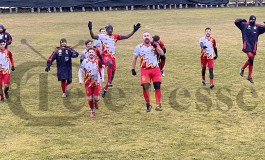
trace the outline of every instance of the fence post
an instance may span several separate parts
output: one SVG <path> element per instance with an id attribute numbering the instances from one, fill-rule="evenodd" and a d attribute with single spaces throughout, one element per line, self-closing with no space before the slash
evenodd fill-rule
<path id="1" fill-rule="evenodd" d="M 9 7 L 9 12 L 12 13 L 12 9 L 13 8 Z"/>
<path id="2" fill-rule="evenodd" d="M 63 12 L 62 7 L 59 7 L 59 11 L 62 12 Z"/>
<path id="3" fill-rule="evenodd" d="M 53 11 L 56 12 L 57 12 L 56 7 L 53 7 Z"/>
<path id="4" fill-rule="evenodd" d="M 34 8 L 31 8 L 31 13 L 34 13 Z"/>
<path id="5" fill-rule="evenodd" d="M 82 12 L 85 12 L 86 11 L 84 6 L 83 8 L 82 6 Z"/>

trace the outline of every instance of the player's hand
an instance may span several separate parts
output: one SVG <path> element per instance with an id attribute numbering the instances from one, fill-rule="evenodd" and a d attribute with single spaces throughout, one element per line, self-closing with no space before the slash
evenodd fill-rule
<path id="1" fill-rule="evenodd" d="M 46 66 L 45 71 L 48 72 L 50 71 L 50 66 Z"/>
<path id="2" fill-rule="evenodd" d="M 218 57 L 219 56 L 214 56 L 214 60 L 216 60 Z"/>
<path id="3" fill-rule="evenodd" d="M 206 46 L 201 47 L 204 49 L 205 49 L 208 47 Z"/>
<path id="4" fill-rule="evenodd" d="M 15 67 L 13 65 L 11 68 L 12 71 L 15 71 Z"/>
<path id="5" fill-rule="evenodd" d="M 105 68 L 105 65 L 102 65 L 102 68 Z"/>
<path id="6" fill-rule="evenodd" d="M 141 26 L 141 24 L 140 23 L 136 23 L 138 24 L 134 25 L 133 31 L 136 32 Z"/>
<path id="7" fill-rule="evenodd" d="M 135 69 L 130 70 L 132 71 L 132 75 L 135 76 L 136 74 L 136 73 Z"/>
<path id="8" fill-rule="evenodd" d="M 157 44 L 155 42 L 151 42 L 151 45 L 155 48 L 157 48 Z"/>
<path id="9" fill-rule="evenodd" d="M 83 83 L 83 81 L 79 81 L 79 84 L 82 85 Z"/>
<path id="10" fill-rule="evenodd" d="M 92 22 L 90 21 L 89 20 L 88 25 L 89 30 L 92 30 Z"/>

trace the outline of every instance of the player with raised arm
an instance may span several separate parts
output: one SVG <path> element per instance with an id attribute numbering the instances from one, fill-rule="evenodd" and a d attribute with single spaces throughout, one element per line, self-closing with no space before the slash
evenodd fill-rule
<path id="1" fill-rule="evenodd" d="M 113 34 L 113 26 L 110 24 L 105 27 L 107 34 L 94 34 L 92 30 L 92 22 L 90 21 L 88 22 L 88 26 L 90 33 L 91 37 L 94 39 L 100 40 L 102 42 L 103 46 L 103 53 L 104 63 L 107 67 L 107 78 L 108 76 L 107 82 L 104 88 L 102 88 L 102 97 L 105 97 L 106 92 L 108 88 L 113 86 L 112 81 L 113 81 L 116 69 L 116 61 L 115 57 L 116 51 L 116 43 L 118 40 L 122 40 L 130 38 L 141 26 L 141 24 L 139 23 L 133 26 L 133 30 L 131 33 L 127 34 Z"/>

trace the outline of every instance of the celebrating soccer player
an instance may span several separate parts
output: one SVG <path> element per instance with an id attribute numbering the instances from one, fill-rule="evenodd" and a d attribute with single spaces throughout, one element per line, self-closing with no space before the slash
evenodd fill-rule
<path id="1" fill-rule="evenodd" d="M 205 30 L 205 36 L 204 36 L 200 38 L 199 42 L 201 49 L 201 62 L 202 72 L 201 70 L 202 76 L 202 82 L 203 86 L 206 86 L 206 82 L 205 78 L 206 72 L 206 68 L 208 65 L 210 77 L 210 88 L 212 89 L 214 86 L 214 75 L 213 71 L 214 65 L 214 60 L 216 60 L 218 56 L 217 50 L 216 43 L 215 39 L 211 36 L 211 28 L 207 27 Z M 213 53 L 214 51 L 215 55 L 214 57 Z"/>
<path id="2" fill-rule="evenodd" d="M 94 39 L 100 40 L 103 44 L 103 50 L 104 64 L 108 67 L 107 70 L 108 81 L 105 86 L 102 90 L 102 97 L 105 97 L 106 92 L 108 88 L 108 87 L 112 87 L 112 83 L 115 73 L 116 69 L 116 65 L 115 52 L 116 48 L 115 45 L 118 40 L 122 40 L 130 38 L 141 26 L 141 24 L 139 23 L 133 26 L 133 30 L 131 33 L 123 35 L 124 34 L 113 34 L 113 26 L 110 24 L 105 27 L 107 34 L 103 34 L 95 35 L 92 30 L 92 23 L 90 20 L 88 23 L 88 29 L 89 27 L 91 37 Z"/>
<path id="3" fill-rule="evenodd" d="M 256 17 L 253 15 L 252 14 L 249 18 L 249 22 L 248 22 L 244 19 L 239 18 L 234 21 L 235 25 L 241 30 L 243 43 L 243 47 L 242 51 L 248 56 L 248 59 L 244 64 L 240 70 L 240 74 L 243 78 L 244 74 L 244 70 L 248 65 L 249 70 L 247 79 L 250 83 L 254 83 L 253 79 L 252 78 L 252 74 L 254 58 L 256 54 L 258 39 L 259 35 L 264 33 L 265 31 L 265 27 L 264 25 L 256 24 Z"/>
<path id="4" fill-rule="evenodd" d="M 164 77 L 165 75 L 165 71 L 164 73 L 163 69 L 165 65 L 166 59 L 165 55 L 163 55 L 164 56 L 162 56 L 158 54 L 157 53 L 158 63 L 159 67 L 161 71 L 161 75 Z M 152 37 L 154 42 L 157 42 L 162 50 L 164 51 L 164 54 L 166 53 L 166 48 L 163 42 L 158 35 L 156 35 Z"/>
<path id="5" fill-rule="evenodd" d="M 141 84 L 143 88 L 143 95 L 146 102 L 146 112 L 150 112 L 152 107 L 150 103 L 149 92 L 149 87 L 152 79 L 155 91 L 156 105 L 156 110 L 158 111 L 162 111 L 161 104 L 161 92 L 160 88 L 161 84 L 161 76 L 160 67 L 159 69 L 156 53 L 157 53 L 163 57 L 164 53 L 157 42 L 152 42 L 151 44 L 151 37 L 150 33 L 146 32 L 143 35 L 143 43 L 140 44 L 135 48 L 133 56 L 132 69 L 132 75 L 136 75 L 135 67 L 136 65 L 137 58 L 140 57 L 140 63 L 141 71 L 140 78 Z"/>
<path id="6" fill-rule="evenodd" d="M 9 97 L 9 93 L 8 93 L 10 81 L 10 70 L 14 71 L 15 69 L 14 64 L 14 60 L 12 54 L 9 49 L 6 49 L 6 44 L 5 40 L 1 39 L 0 40 L 0 60 L 1 58 L 0 67 L 0 100 L 3 101 L 4 101 L 3 91 L 2 89 L 2 85 L 4 82 L 4 90 L 5 98 L 8 99 Z M 11 64 L 12 67 L 10 67 L 10 62 Z"/>
<path id="7" fill-rule="evenodd" d="M 88 103 L 91 110 L 90 115 L 90 117 L 94 117 L 95 116 L 95 112 L 94 105 L 97 110 L 99 107 L 100 91 L 101 73 L 100 75 L 101 62 L 96 55 L 96 54 L 93 48 L 89 48 L 87 51 L 88 58 L 87 56 L 87 58 L 83 60 L 78 73 L 79 81 L 80 84 L 84 83 L 83 82 L 82 73 L 84 73 L 84 80 L 86 92 L 86 94 L 88 97 Z"/>
<path id="8" fill-rule="evenodd" d="M 58 81 L 61 81 L 62 97 L 66 97 L 66 91 L 68 91 L 68 86 L 72 81 L 72 62 L 71 58 L 75 58 L 78 57 L 78 52 L 71 48 L 72 47 L 67 46 L 67 42 L 64 38 L 60 40 L 60 47 L 56 47 L 52 54 L 48 59 L 47 61 L 47 65 L 45 69 L 46 73 L 50 71 L 50 66 L 51 66 L 53 61 L 56 60 L 57 64 L 57 71 Z"/>

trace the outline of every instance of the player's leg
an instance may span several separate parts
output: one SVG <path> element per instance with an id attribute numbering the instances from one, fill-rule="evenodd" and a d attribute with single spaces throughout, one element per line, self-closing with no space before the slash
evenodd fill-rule
<path id="1" fill-rule="evenodd" d="M 115 75 L 116 69 L 116 61 L 115 57 L 112 57 L 112 60 L 113 64 L 112 69 L 111 82 L 113 81 Z M 111 86 L 113 86 L 112 83 Z"/>
<path id="2" fill-rule="evenodd" d="M 104 74 L 105 68 L 101 67 L 103 68 L 100 69 L 102 82 L 104 82 Z"/>
<path id="3" fill-rule="evenodd" d="M 202 78 L 202 82 L 203 86 L 206 86 L 206 79 L 205 78 L 206 72 L 207 58 L 201 57 L 201 66 L 202 68 L 201 72 Z"/>
<path id="4" fill-rule="evenodd" d="M 93 88 L 88 85 L 85 86 L 86 92 L 86 94 L 88 98 L 88 104 L 90 108 L 90 116 L 92 119 L 95 115 L 94 107 L 93 98 L 92 94 L 93 95 L 92 89 Z"/>
<path id="5" fill-rule="evenodd" d="M 66 83 L 67 83 L 65 79 L 63 79 L 62 81 L 61 79 L 61 84 L 62 96 L 63 98 L 66 97 Z"/>
<path id="6" fill-rule="evenodd" d="M 160 69 L 158 68 L 153 68 L 151 73 L 150 76 L 153 82 L 153 84 L 155 91 L 156 105 L 156 109 L 154 110 L 161 111 L 162 111 L 161 100 L 161 95 L 162 95 L 160 87 L 161 85 L 161 81 L 162 83 L 161 78 Z"/>
<path id="7" fill-rule="evenodd" d="M 4 83 L 4 90 L 5 98 L 8 99 L 9 97 L 9 92 L 8 94 L 9 89 L 10 79 L 10 74 L 8 73 L 4 74 L 3 73 Z"/>
<path id="8" fill-rule="evenodd" d="M 150 80 L 149 70 L 147 70 L 141 69 L 140 79 L 142 87 L 143 87 L 143 95 L 146 102 L 146 112 L 150 112 L 152 107 L 150 103 L 150 96 L 149 92 Z"/>
<path id="9" fill-rule="evenodd" d="M 244 71 L 247 66 L 249 66 L 250 62 L 249 61 L 249 55 L 248 54 L 251 52 L 246 52 L 247 57 L 248 56 L 248 61 L 247 59 L 242 67 L 241 66 L 240 72 L 240 76 L 244 77 L 242 76 L 244 76 Z"/>
<path id="10" fill-rule="evenodd" d="M 3 80 L 3 75 L 0 71 L 0 101 L 4 101 L 3 91 L 2 86 L 3 82 L 2 84 Z"/>
<path id="11" fill-rule="evenodd" d="M 161 56 L 160 55 L 160 60 L 159 67 L 161 71 L 161 74 L 164 78 L 165 74 L 165 73 L 163 69 L 165 65 L 166 61 L 166 59 L 165 55 Z"/>
<path id="12" fill-rule="evenodd" d="M 113 67 L 114 63 L 112 59 L 110 58 L 107 62 L 107 66 L 108 66 L 107 70 L 108 80 L 108 87 L 112 87 L 112 81 L 113 77 L 112 79 L 113 75 L 112 76 L 113 72 L 112 74 L 113 70 Z"/>
<path id="13" fill-rule="evenodd" d="M 253 65 L 254 61 L 255 54 L 251 53 L 253 52 L 248 52 L 247 55 L 248 55 L 249 69 L 247 80 L 251 82 L 251 83 L 255 83 L 254 82 L 252 78 Z"/>
<path id="14" fill-rule="evenodd" d="M 96 85 L 98 86 L 93 87 L 93 93 L 94 105 L 96 109 L 99 109 L 99 105 L 100 95 L 100 85 Z"/>
<path id="15" fill-rule="evenodd" d="M 214 71 L 213 73 L 214 65 L 214 60 L 212 59 L 208 59 L 207 61 L 209 70 L 210 82 L 210 88 L 212 89 L 214 86 Z"/>

